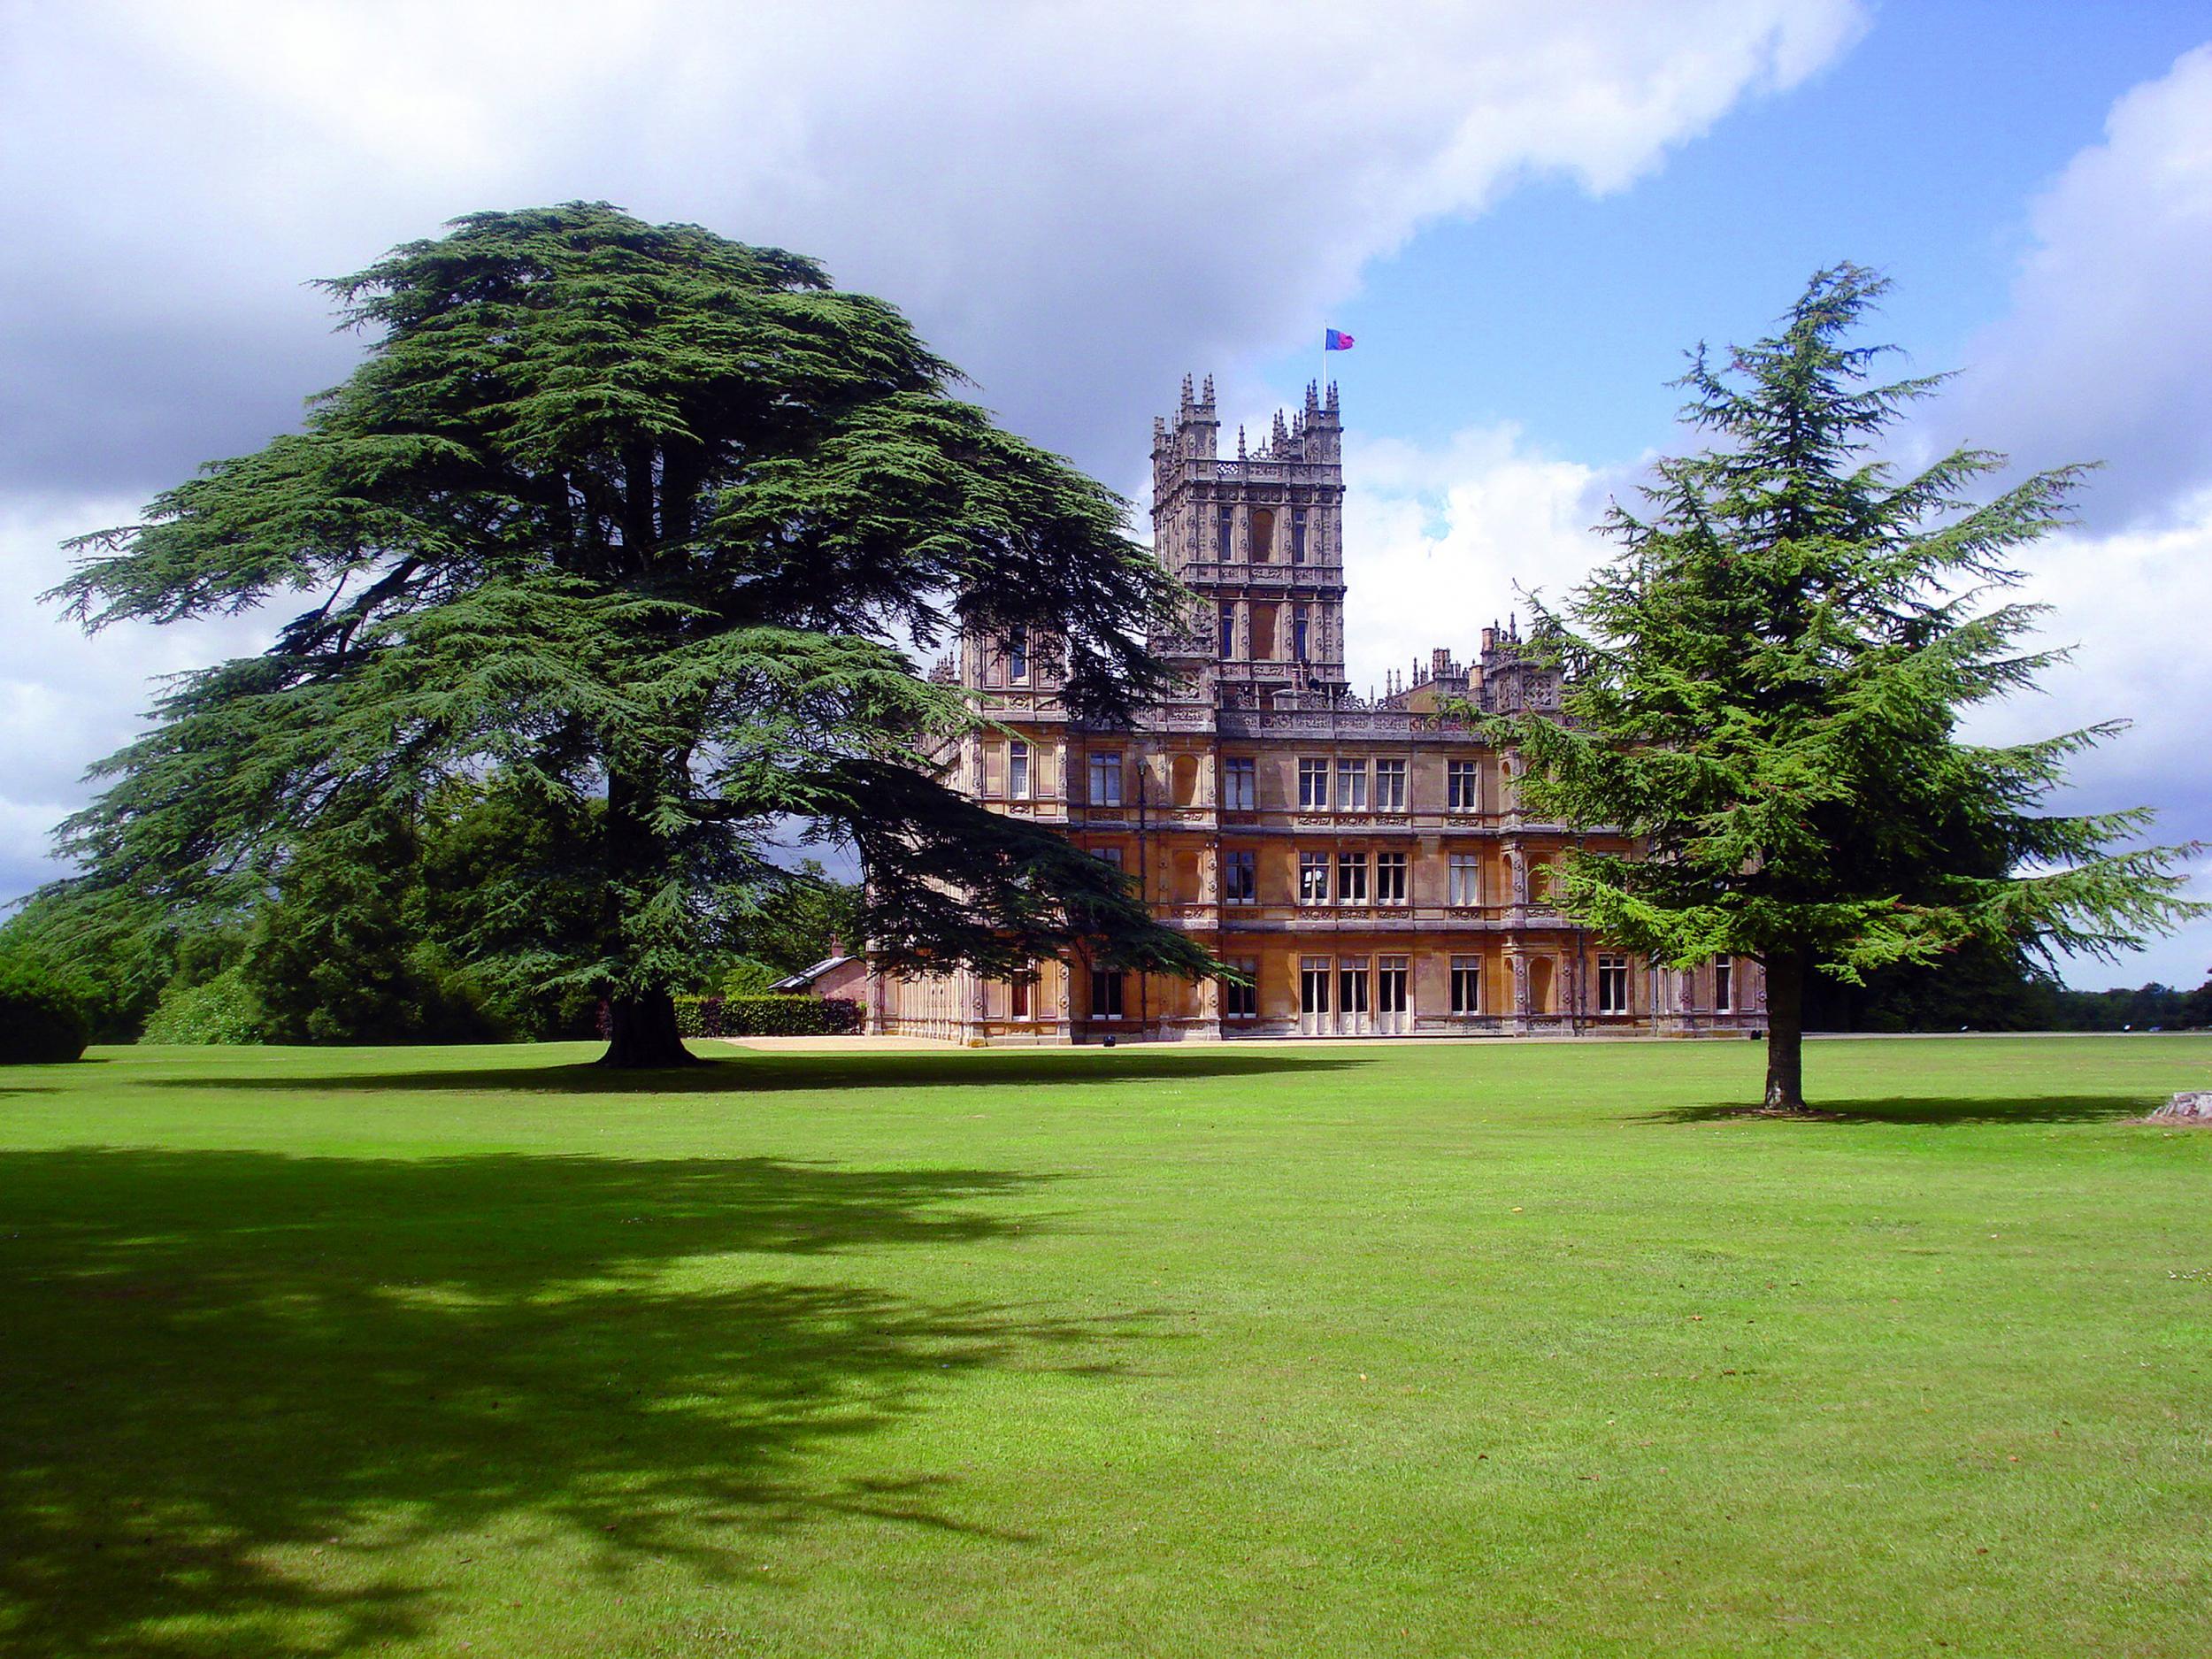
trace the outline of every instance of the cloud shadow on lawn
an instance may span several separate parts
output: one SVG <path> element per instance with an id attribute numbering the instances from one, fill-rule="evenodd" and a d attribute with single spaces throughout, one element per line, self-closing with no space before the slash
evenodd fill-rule
<path id="1" fill-rule="evenodd" d="M 1686 1105 L 1641 1115 L 1640 1121 L 1675 1124 L 1702 1124 L 1735 1120 L 1821 1125 L 1890 1125 L 1932 1127 L 2109 1122 L 2141 1117 L 2158 1103 L 2151 1096 L 2078 1094 L 1971 1098 L 1893 1097 L 1812 1101 L 1812 1110 L 1803 1115 L 1770 1115 L 1740 1101 Z"/>
<path id="2" fill-rule="evenodd" d="M 1041 1225 L 1034 1212 L 994 1213 L 1043 1179 L 988 1171 L 852 1171 L 757 1158 L 653 1162 L 505 1155 L 418 1161 L 283 1156 L 262 1152 L 78 1149 L 0 1153 L 0 1648 L 26 1655 L 116 1651 L 174 1656 L 327 1655 L 436 1632 L 450 1584 L 504 1572 L 506 1596 L 527 1594 L 530 1557 L 495 1548 L 474 1568 L 388 1561 L 391 1548 L 511 1524 L 611 1578 L 645 1560 L 680 1560 L 701 1577 L 734 1577 L 745 1540 L 842 1516 L 969 1532 L 954 1486 L 883 1470 L 860 1479 L 818 1473 L 818 1455 L 918 1411 L 961 1372 L 995 1367 L 1114 1375 L 1122 1344 L 1148 1338 L 1148 1313 L 1058 1320 L 1000 1302 L 929 1302 L 849 1283 L 733 1279 L 705 1288 L 664 1276 L 679 1259 L 737 1252 L 826 1257 L 848 1246 L 987 1247 Z"/>
<path id="3" fill-rule="evenodd" d="M 796 1090 L 891 1090 L 935 1087 L 979 1087 L 1019 1085 L 1089 1086 L 1340 1070 L 1372 1064 L 1375 1057 L 1342 1053 L 1273 1054 L 1230 1053 L 1210 1045 L 1202 1050 L 1145 1053 L 961 1051 L 864 1055 L 805 1053 L 716 1055 L 692 1067 L 634 1071 L 611 1070 L 588 1062 L 563 1065 L 344 1071 L 326 1075 L 197 1074 L 150 1079 L 156 1087 L 209 1090 L 265 1090 L 286 1093 L 387 1091 L 526 1091 L 580 1094 L 764 1093 Z"/>

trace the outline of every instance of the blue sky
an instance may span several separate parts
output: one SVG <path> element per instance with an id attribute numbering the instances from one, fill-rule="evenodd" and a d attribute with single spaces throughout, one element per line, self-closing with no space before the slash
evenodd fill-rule
<path id="1" fill-rule="evenodd" d="M 1665 441 L 1679 395 L 1667 387 L 1690 343 L 1747 337 L 1782 309 L 1811 271 L 1844 257 L 1886 271 L 1898 285 L 1885 304 L 1882 334 L 1909 349 L 1914 372 L 1962 368 L 1973 334 L 2003 312 L 2014 269 L 2027 247 L 2026 203 L 2099 133 L 2115 99 L 2212 37 L 2212 7 L 2132 3 L 2120 5 L 1901 4 L 1878 7 L 1861 40 L 1795 89 L 1742 104 L 1631 187 L 1598 196 L 1557 175 L 1519 183 L 1484 214 L 1427 225 L 1399 251 L 1375 261 L 1326 320 L 1356 334 L 1356 350 L 1327 360 L 1366 426 L 1415 442 L 1434 442 L 1469 424 L 1514 421 L 1539 448 L 1596 461 L 1625 461 Z M 1317 369 L 1315 351 L 1293 349 L 1268 359 L 1266 381 L 1286 401 Z"/>
<path id="2" fill-rule="evenodd" d="M 257 448 L 356 360 L 308 280 L 352 271 L 461 211 L 586 196 L 818 256 L 841 281 L 898 303 L 1009 423 L 1140 496 L 1150 426 L 1187 371 L 1216 374 L 1228 419 L 1258 428 L 1314 373 L 1325 324 L 1358 336 L 1333 363 L 1346 386 L 1350 668 L 1362 685 L 1440 644 L 1464 654 L 1520 586 L 1567 587 L 1605 551 L 1588 528 L 1653 455 L 1681 444 L 1671 380 L 1688 343 L 1754 337 L 1818 266 L 1841 257 L 1886 268 L 1898 283 L 1880 326 L 1918 369 L 1967 371 L 1901 437 L 1904 451 L 1969 439 L 2036 464 L 2106 459 L 2078 527 L 2035 551 L 2027 595 L 2054 606 L 2047 642 L 2079 647 L 2041 696 L 1976 717 L 1974 735 L 2001 741 L 2121 715 L 2136 727 L 2078 765 L 2068 806 L 2156 805 L 2166 837 L 2212 839 L 2212 662 L 2198 638 L 2212 595 L 2212 17 L 2206 5 L 1867 4 L 1852 0 L 1239 0 L 1104 5 L 762 0 L 740 11 L 706 0 L 354 0 L 185 8 L 157 0 L 0 8 L 0 190 L 12 210 L 0 269 L 0 902 L 52 876 L 51 826 L 88 795 L 83 769 L 130 738 L 156 675 L 258 647 L 265 617 L 82 636 L 35 598 L 64 574 L 63 537 L 119 522 L 204 459 Z M 2077 982 L 2200 981 L 2212 966 L 2212 924 Z"/>

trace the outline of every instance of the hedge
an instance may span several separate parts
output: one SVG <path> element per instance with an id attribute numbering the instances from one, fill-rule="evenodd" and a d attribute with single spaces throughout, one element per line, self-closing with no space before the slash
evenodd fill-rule
<path id="1" fill-rule="evenodd" d="M 25 962 L 0 962 L 0 1064 L 40 1064 L 73 1062 L 81 1058 L 89 1037 L 89 1024 L 76 997 L 46 973 Z"/>
<path id="2" fill-rule="evenodd" d="M 679 1029 L 685 1037 L 806 1036 L 851 1034 L 861 1030 L 862 1018 L 858 1002 L 846 999 L 819 999 L 804 995 L 765 995 L 734 997 L 676 998 L 674 1003 Z"/>

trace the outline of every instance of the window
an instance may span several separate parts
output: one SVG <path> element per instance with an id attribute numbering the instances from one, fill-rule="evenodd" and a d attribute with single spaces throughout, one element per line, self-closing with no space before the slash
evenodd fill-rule
<path id="1" fill-rule="evenodd" d="M 1310 618 L 1308 606 L 1297 605 L 1294 611 L 1294 659 L 1301 663 L 1310 659 Z"/>
<path id="2" fill-rule="evenodd" d="M 1368 897 L 1368 864 L 1364 852 L 1341 852 L 1338 857 L 1338 877 L 1337 897 L 1340 903 L 1366 903 Z"/>
<path id="3" fill-rule="evenodd" d="M 1331 1007 L 1331 964 L 1327 957 L 1303 957 L 1301 962 L 1301 1012 L 1309 1015 L 1328 1013 Z"/>
<path id="4" fill-rule="evenodd" d="M 1294 509 L 1292 515 L 1292 563 L 1303 565 L 1307 558 L 1306 530 L 1307 526 L 1307 511 L 1303 509 Z"/>
<path id="5" fill-rule="evenodd" d="M 1378 759 L 1374 766 L 1374 807 L 1378 812 L 1402 813 L 1406 810 L 1407 762 L 1402 759 Z"/>
<path id="6" fill-rule="evenodd" d="M 1620 1015 L 1629 1013 L 1629 960 L 1624 956 L 1605 955 L 1599 957 L 1597 975 L 1597 1009 L 1600 1015 Z"/>
<path id="7" fill-rule="evenodd" d="M 1245 1019 L 1256 1018 L 1258 964 L 1255 958 L 1231 959 L 1228 965 L 1242 976 L 1247 982 L 1241 985 L 1225 979 L 1220 982 L 1222 1011 L 1225 1018 Z"/>
<path id="8" fill-rule="evenodd" d="M 1092 999 L 1091 1014 L 1094 1019 L 1118 1020 L 1123 1018 L 1125 1003 L 1125 975 L 1119 971 L 1094 971 L 1091 975 Z"/>
<path id="9" fill-rule="evenodd" d="M 1089 803 L 1094 805 L 1118 805 L 1122 803 L 1122 756 L 1118 753 L 1094 753 L 1088 757 Z"/>
<path id="10" fill-rule="evenodd" d="M 1119 870 L 1124 869 L 1124 849 L 1118 846 L 1108 846 L 1090 849 L 1093 856 Z"/>
<path id="11" fill-rule="evenodd" d="M 1224 853 L 1222 865 L 1222 893 L 1224 902 L 1230 904 L 1252 904 L 1257 902 L 1256 854 L 1253 849 L 1231 849 Z"/>
<path id="12" fill-rule="evenodd" d="M 1407 855 L 1402 852 L 1379 852 L 1375 856 L 1375 895 L 1377 902 L 1386 904 L 1403 904 L 1407 898 Z"/>
<path id="13" fill-rule="evenodd" d="M 1357 760 L 1340 760 L 1337 766 L 1338 809 L 1344 811 L 1365 811 L 1368 804 L 1368 774 L 1365 762 Z"/>
<path id="14" fill-rule="evenodd" d="M 1031 747 L 1025 741 L 1012 741 L 1009 748 L 1008 795 L 1017 800 L 1028 799 L 1031 793 Z"/>
<path id="15" fill-rule="evenodd" d="M 1454 760 L 1448 763 L 1448 810 L 1454 812 L 1476 812 L 1479 810 L 1479 762 Z"/>
<path id="16" fill-rule="evenodd" d="M 1720 1013 L 1733 1012 L 1733 957 L 1721 956 L 1715 959 L 1713 969 L 1714 1011 Z"/>
<path id="17" fill-rule="evenodd" d="M 1302 851 L 1300 855 L 1299 879 L 1299 902 L 1302 904 L 1322 904 L 1327 902 L 1329 895 L 1329 855 L 1323 851 Z"/>
<path id="18" fill-rule="evenodd" d="M 1253 810 L 1256 806 L 1256 760 L 1252 757 L 1229 757 L 1225 764 L 1225 807 L 1235 810 Z"/>
<path id="19" fill-rule="evenodd" d="M 1455 956 L 1450 959 L 1450 983 L 1451 1011 L 1455 1014 L 1478 1014 L 1480 1010 L 1480 958 L 1473 956 Z"/>
<path id="20" fill-rule="evenodd" d="M 1218 656 L 1225 660 L 1235 657 L 1235 612 L 1233 604 L 1221 604 L 1218 612 Z"/>
<path id="21" fill-rule="evenodd" d="M 1299 803 L 1302 810 L 1326 810 L 1329 804 L 1329 763 L 1325 759 L 1302 758 L 1299 763 Z"/>
<path id="22" fill-rule="evenodd" d="M 1454 853 L 1449 855 L 1448 869 L 1448 901 L 1450 905 L 1466 907 L 1480 903 L 1479 855 L 1469 853 Z"/>
<path id="23" fill-rule="evenodd" d="M 1007 642 L 1006 654 L 1010 682 L 1017 684 L 1026 683 L 1030 675 L 1029 652 L 1025 638 L 1015 637 Z"/>
<path id="24" fill-rule="evenodd" d="M 1367 958 L 1345 958 L 1340 961 L 1338 1009 L 1345 1015 L 1366 1015 L 1370 1010 L 1370 984 Z"/>
<path id="25" fill-rule="evenodd" d="M 1029 979 L 1018 979 L 1009 982 L 1008 989 L 1009 1018 L 1015 1019 L 1028 1019 L 1031 1012 L 1031 987 Z"/>
<path id="26" fill-rule="evenodd" d="M 1385 1015 L 1404 1015 L 1409 1009 L 1408 960 L 1403 956 L 1384 956 L 1379 958 L 1376 979 L 1376 1007 L 1379 1013 Z"/>
<path id="27" fill-rule="evenodd" d="M 1217 556 L 1220 562 L 1227 562 L 1232 559 L 1233 542 L 1233 509 L 1224 505 L 1217 510 Z"/>

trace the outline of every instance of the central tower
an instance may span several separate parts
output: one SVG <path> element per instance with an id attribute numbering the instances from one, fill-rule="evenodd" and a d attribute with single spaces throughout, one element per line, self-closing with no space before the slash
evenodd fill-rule
<path id="1" fill-rule="evenodd" d="M 1344 687 L 1341 433 L 1336 388 L 1308 384 L 1303 408 L 1288 421 L 1278 411 L 1265 447 L 1251 451 L 1240 426 L 1234 459 L 1222 457 L 1212 378 L 1196 396 L 1187 375 L 1176 418 L 1154 422 L 1154 531 L 1156 557 L 1204 602 L 1205 612 L 1198 620 L 1213 642 L 1217 680 L 1225 688 L 1244 686 L 1263 694 L 1277 690 L 1337 692 Z"/>

